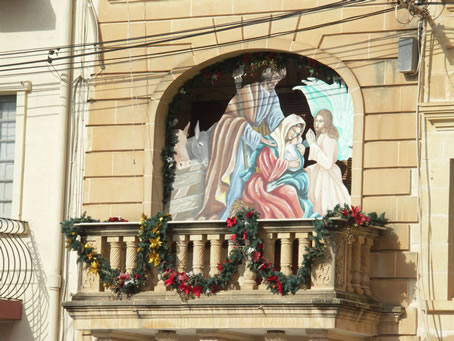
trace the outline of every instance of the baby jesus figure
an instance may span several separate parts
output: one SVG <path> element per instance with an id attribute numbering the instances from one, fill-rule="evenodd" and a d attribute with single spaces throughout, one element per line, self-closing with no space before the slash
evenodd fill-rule
<path id="1" fill-rule="evenodd" d="M 276 148 L 264 145 L 259 148 L 254 155 L 252 165 L 244 178 L 247 182 L 243 196 L 244 201 L 253 205 L 261 215 L 261 218 L 269 219 L 294 218 L 307 218 L 313 215 L 312 205 L 307 196 L 309 185 L 309 179 L 304 169 L 304 156 L 305 148 L 301 141 L 305 126 L 304 120 L 299 116 L 291 114 L 282 121 L 276 130 L 266 137 L 276 143 Z"/>

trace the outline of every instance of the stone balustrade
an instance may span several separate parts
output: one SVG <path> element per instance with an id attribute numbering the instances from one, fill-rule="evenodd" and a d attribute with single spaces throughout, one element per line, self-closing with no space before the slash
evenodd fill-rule
<path id="1" fill-rule="evenodd" d="M 306 285 L 304 289 L 317 290 L 331 290 L 371 297 L 373 294 L 370 287 L 370 250 L 381 228 L 370 227 L 359 229 L 349 240 L 347 228 L 340 228 L 330 232 L 329 238 L 325 239 L 326 249 L 324 257 L 318 259 L 313 263 L 311 271 L 311 282 Z M 171 231 L 169 246 L 175 257 L 177 270 L 210 275 L 215 275 L 218 271 L 217 265 L 227 256 L 233 246 L 228 230 L 223 222 L 195 222 L 170 222 Z M 265 258 L 272 263 L 286 275 L 294 274 L 302 261 L 307 247 L 311 247 L 312 224 L 310 220 L 259 220 L 260 236 L 263 241 Z M 124 272 L 129 272 L 134 268 L 137 249 L 137 234 L 139 223 L 94 223 L 81 225 L 87 237 L 87 242 L 91 243 L 103 256 L 109 259 L 111 266 Z M 233 279 L 229 290 L 256 291 L 266 290 L 266 286 L 244 264 L 239 267 L 239 272 Z M 79 287 L 79 293 L 94 293 L 104 291 L 98 277 L 85 268 L 81 272 Z M 155 270 L 149 274 L 149 284 L 144 291 L 164 293 L 166 289 Z"/>

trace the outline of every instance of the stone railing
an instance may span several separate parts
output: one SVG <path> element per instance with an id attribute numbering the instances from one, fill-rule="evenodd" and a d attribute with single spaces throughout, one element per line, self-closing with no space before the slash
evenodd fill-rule
<path id="1" fill-rule="evenodd" d="M 327 247 L 324 257 L 317 259 L 312 266 L 311 283 L 304 289 L 317 290 L 326 290 L 372 296 L 370 285 L 370 250 L 381 228 L 377 227 L 360 228 L 349 241 L 347 228 L 340 228 L 332 232 L 325 242 Z M 170 222 L 171 234 L 170 249 L 175 256 L 177 270 L 214 275 L 218 272 L 217 266 L 226 256 L 233 246 L 224 222 L 196 222 Z M 311 245 L 312 224 L 310 220 L 260 220 L 260 235 L 264 244 L 264 256 L 286 275 L 295 273 L 306 251 L 306 247 Z M 97 251 L 109 260 L 112 267 L 129 272 L 134 268 L 137 249 L 137 234 L 139 227 L 138 223 L 91 223 L 81 225 L 87 237 L 87 242 L 91 243 Z M 230 290 L 261 290 L 266 288 L 246 266 L 242 265 L 231 283 Z M 97 277 L 85 268 L 81 269 L 79 292 L 83 294 L 95 293 L 105 291 Z M 155 270 L 149 274 L 149 284 L 145 291 L 165 293 L 166 289 Z"/>

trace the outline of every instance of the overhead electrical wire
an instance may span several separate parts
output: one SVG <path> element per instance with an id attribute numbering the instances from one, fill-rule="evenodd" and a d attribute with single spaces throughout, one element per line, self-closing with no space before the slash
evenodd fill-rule
<path id="1" fill-rule="evenodd" d="M 172 56 L 190 52 L 225 46 L 269 38 L 308 31 L 329 26 L 350 22 L 394 11 L 393 7 L 369 13 L 354 16 L 338 20 L 302 28 L 278 32 L 271 34 L 266 34 L 261 36 L 222 43 L 220 44 L 213 44 L 196 47 L 183 48 L 178 50 L 159 52 L 143 55 L 134 56 L 133 61 L 139 61 L 151 58 L 159 58 Z M 105 58 L 103 64 L 107 66 L 129 62 L 129 57 L 123 57 Z M 4 70 L 0 69 L 0 73 L 5 72 L 36 69 L 48 66 L 47 60 L 45 65 L 40 65 L 11 68 Z M 57 67 L 72 65 L 74 63 L 60 63 L 55 65 L 57 71 L 63 71 Z M 91 62 L 93 63 L 85 66 L 101 66 L 96 62 Z M 141 47 L 145 44 L 138 44 L 141 46 L 135 45 L 128 47 L 133 48 Z M 187 39 L 187 37 L 180 37 L 177 39 Z M 80 68 L 72 66 L 72 70 Z M 115 62 L 108 63 L 109 59 L 110 60 Z M 6 76 L 11 76 L 11 74 L 7 74 Z M 15 73 L 18 74 L 26 74 L 24 73 Z"/>
<path id="2" fill-rule="evenodd" d="M 143 36 L 128 38 L 99 42 L 95 42 L 62 46 L 47 47 L 41 48 L 16 50 L 0 52 L 0 57 L 11 55 L 38 52 L 45 52 L 45 56 L 50 50 L 59 51 L 70 48 L 89 48 L 92 46 L 99 48 L 100 46 L 105 47 L 109 44 L 115 43 L 128 42 L 136 40 L 143 40 L 153 38 L 171 36 L 178 34 L 207 30 L 212 29 L 212 25 L 190 29 Z M 371 0 L 353 0 L 345 1 L 346 0 L 324 5 L 313 8 L 297 10 L 271 17 L 271 21 L 281 20 L 296 16 L 315 13 L 321 11 L 358 5 L 364 6 L 369 3 L 375 1 Z M 263 23 L 270 21 L 270 15 L 260 17 L 243 21 L 236 21 L 223 24 L 217 26 L 220 30 L 227 29 L 231 29 Z M 388 3 L 385 5 L 393 5 L 396 3 Z"/>
<path id="3" fill-rule="evenodd" d="M 31 56 L 47 55 L 50 50 L 57 50 L 62 51 L 71 48 L 77 51 L 77 48 L 86 49 L 91 49 L 95 50 L 108 44 L 126 42 L 136 40 L 144 40 L 149 38 L 166 36 L 188 32 L 198 31 L 212 28 L 212 26 L 207 26 L 185 30 L 151 35 L 128 38 L 99 42 L 94 42 L 62 46 L 45 47 L 28 49 L 22 49 L 0 52 L 0 59 L 5 59 L 5 56 L 19 55 L 16 57 L 9 57 L 12 58 L 20 58 L 25 53 L 44 52 L 41 54 L 36 54 Z M 395 6 L 399 2 L 374 3 L 376 2 L 373 0 L 356 0 L 352 1 L 342 1 L 317 7 L 315 8 L 292 11 L 291 13 L 281 14 L 283 16 L 295 16 L 314 13 L 318 11 L 328 10 L 343 7 L 363 7 L 381 5 L 386 5 Z M 445 5 L 454 4 L 454 1 L 446 1 L 444 2 L 425 2 L 423 6 L 434 5 Z M 241 25 L 242 21 L 220 24 L 218 27 L 224 27 L 232 25 Z M 251 21 L 269 19 L 269 15 L 260 18 L 250 19 Z M 278 17 L 273 17 L 273 20 L 282 20 Z M 248 21 L 244 22 L 247 24 Z M 251 23 L 253 26 L 254 22 Z"/>

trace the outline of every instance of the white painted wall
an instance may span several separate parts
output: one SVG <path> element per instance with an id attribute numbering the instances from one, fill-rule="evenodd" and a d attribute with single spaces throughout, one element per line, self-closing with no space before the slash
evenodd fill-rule
<path id="1" fill-rule="evenodd" d="M 77 70 L 72 74 L 66 70 L 55 71 L 47 66 L 43 68 L 12 71 L 8 73 L 0 71 L 0 95 L 15 93 L 21 82 L 30 82 L 32 91 L 18 91 L 18 131 L 16 142 L 15 169 L 13 201 L 14 212 L 12 218 L 26 220 L 30 227 L 30 237 L 27 241 L 33 257 L 33 283 L 23 297 L 24 311 L 22 320 L 17 322 L 0 323 L 0 339 L 7 341 L 12 340 L 62 340 L 61 329 L 65 329 L 65 340 L 71 340 L 73 333 L 70 329 L 70 322 L 64 320 L 61 303 L 62 274 L 66 273 L 63 266 L 65 252 L 63 248 L 64 242 L 61 232 L 60 223 L 68 213 L 68 206 L 65 202 L 67 183 L 67 127 L 71 117 L 77 116 L 70 111 L 69 101 L 73 94 L 71 81 L 81 75 L 88 78 L 91 70 Z M 93 33 L 93 16 L 88 15 L 90 0 L 17 0 L 2 3 L 0 13 L 0 53 L 12 50 L 56 47 L 70 45 L 74 39 L 76 43 L 84 39 L 91 42 L 95 39 Z M 0 65 L 47 58 L 48 51 L 38 51 L 28 58 L 26 54 L 7 57 L 0 56 Z M 80 207 L 73 189 L 72 214 L 80 212 Z M 78 86 L 79 95 L 87 91 L 86 86 Z M 59 57 L 68 54 L 69 50 L 60 50 Z M 45 61 L 30 66 L 46 65 Z M 78 117 L 84 117 L 83 111 Z M 83 96 L 76 96 L 83 101 Z M 83 105 L 78 107 L 85 109 Z"/>

